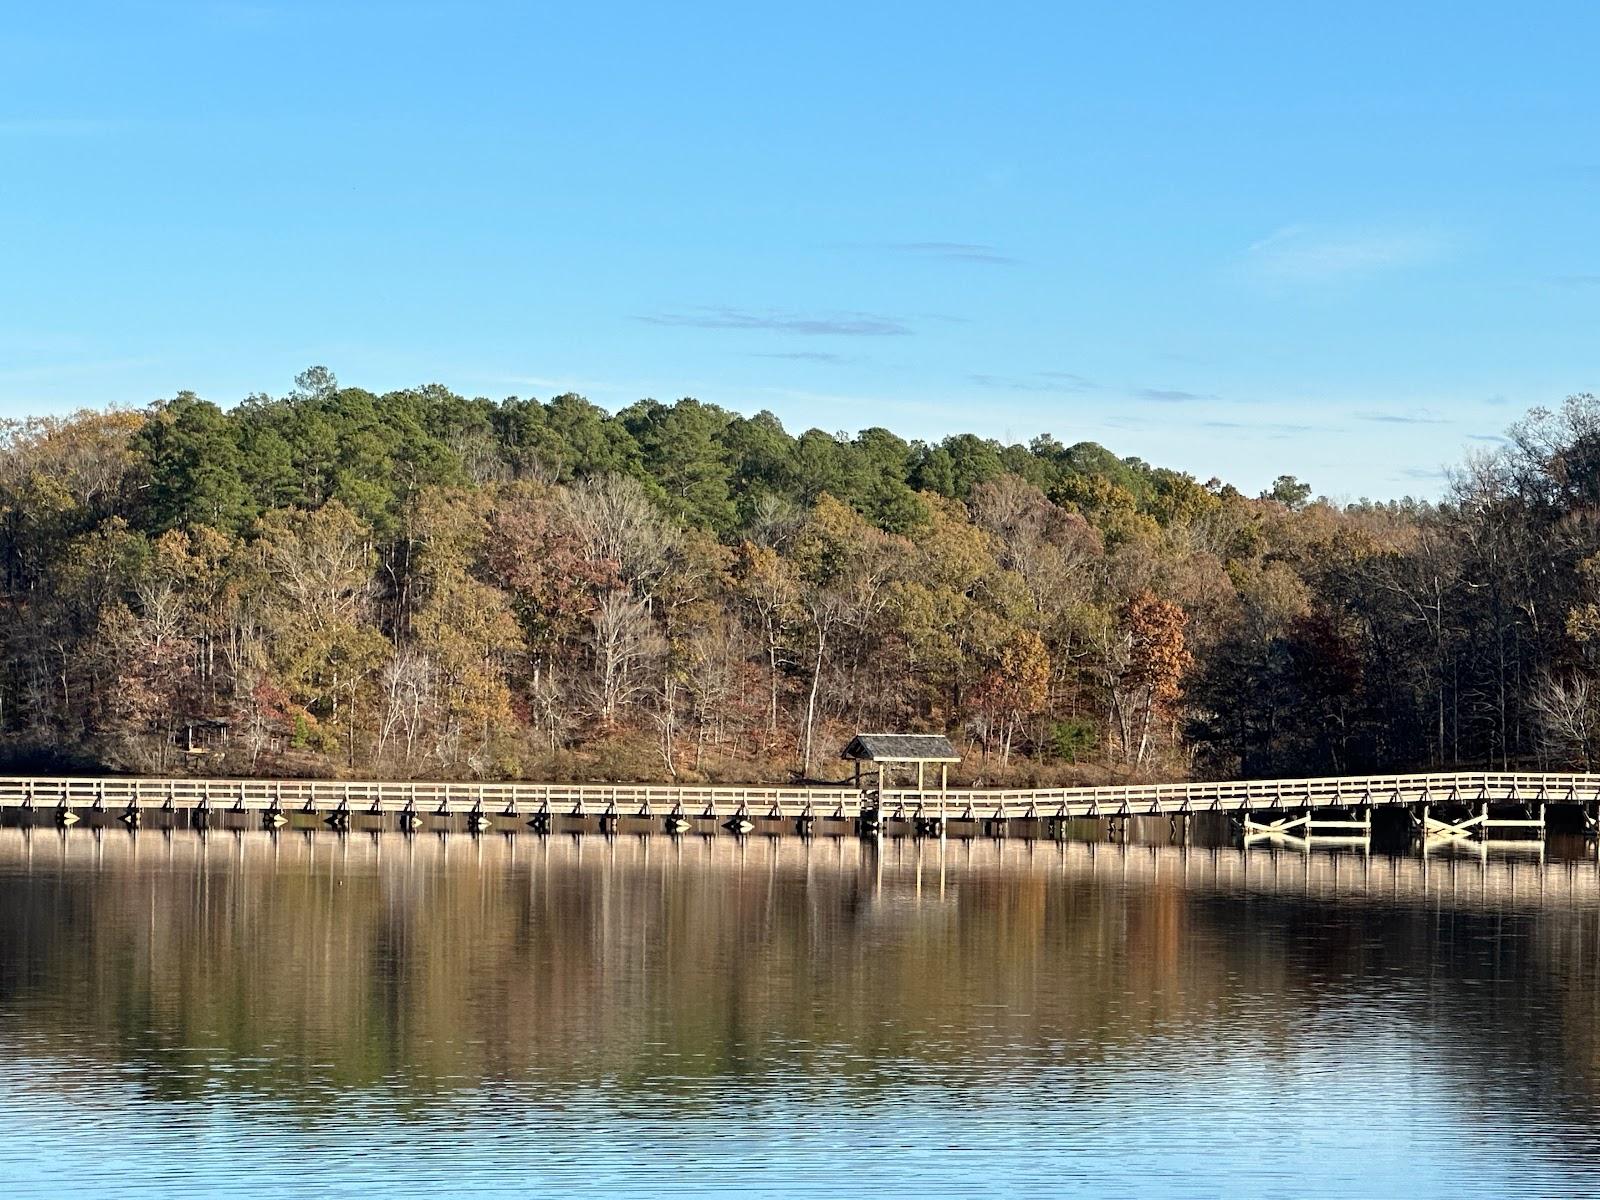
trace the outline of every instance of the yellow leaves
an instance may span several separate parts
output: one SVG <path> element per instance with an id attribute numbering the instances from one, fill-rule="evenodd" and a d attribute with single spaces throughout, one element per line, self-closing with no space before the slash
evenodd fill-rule
<path id="1" fill-rule="evenodd" d="M 489 489 L 435 488 L 424 488 L 414 501 L 411 513 L 411 533 L 416 545 L 416 561 L 419 572 L 435 574 L 450 570 L 466 570 L 480 557 L 489 531 L 489 515 L 493 508 L 493 493 Z"/>
<path id="2" fill-rule="evenodd" d="M 1586 603 L 1573 607 L 1567 614 L 1565 624 L 1567 635 L 1574 641 L 1581 644 L 1586 644 L 1600 637 L 1600 607 L 1593 603 Z"/>
<path id="3" fill-rule="evenodd" d="M 912 543 L 915 577 L 932 585 L 946 587 L 965 592 L 971 592 L 999 574 L 1000 568 L 995 555 L 996 544 L 993 535 L 970 521 L 965 506 L 955 501 L 929 494 L 924 496 L 929 508 L 930 519 L 926 527 L 917 534 Z"/>
<path id="4" fill-rule="evenodd" d="M 1017 629 L 1001 649 L 999 667 L 1007 677 L 1017 681 L 1019 687 L 1037 697 L 1036 706 L 1042 704 L 1050 673 L 1050 661 L 1048 652 L 1041 637 L 1031 629 Z"/>
<path id="5" fill-rule="evenodd" d="M 914 662 L 923 669 L 950 672 L 958 670 L 964 660 L 964 638 L 970 631 L 973 603 L 963 594 L 947 588 L 935 587 L 914 579 L 893 580 L 888 586 L 886 610 L 895 630 L 906 642 Z"/>
<path id="6" fill-rule="evenodd" d="M 268 590 L 277 603 L 269 608 L 269 616 L 276 624 L 305 622 L 323 626 L 357 623 L 364 615 L 371 593 L 376 558 L 368 525 L 340 501 L 331 501 L 316 511 L 274 510 L 259 522 L 259 553 L 268 578 Z"/>
<path id="7" fill-rule="evenodd" d="M 1228 574 L 1247 612 L 1255 618 L 1263 636 L 1268 636 L 1288 626 L 1290 622 L 1307 614 L 1311 606 L 1311 593 L 1306 583 L 1292 567 L 1280 561 L 1236 561 L 1228 565 Z"/>
<path id="8" fill-rule="evenodd" d="M 1081 512 L 1102 534 L 1107 550 L 1126 544 L 1159 539 L 1160 527 L 1154 518 L 1138 511 L 1137 499 L 1130 491 L 1100 474 L 1068 476 L 1052 493 L 1052 498 L 1064 507 Z"/>
<path id="9" fill-rule="evenodd" d="M 412 620 L 412 635 L 432 654 L 454 661 L 495 659 L 519 653 L 523 647 L 520 627 L 503 592 L 467 575 L 452 574 L 430 578 L 428 595 Z"/>
<path id="10" fill-rule="evenodd" d="M 1567 636 L 1577 643 L 1586 644 L 1600 638 L 1600 605 L 1592 601 L 1585 601 L 1570 608 L 1565 617 L 1565 629 Z M 1575 569 L 1586 593 L 1593 594 L 1600 586 L 1600 553 L 1583 558 L 1577 563 Z"/>
<path id="11" fill-rule="evenodd" d="M 207 526 L 196 526 L 189 529 L 174 529 L 160 536 L 154 543 L 150 568 L 154 577 L 177 584 L 196 594 L 197 599 L 209 594 L 223 581 L 240 546 L 231 536 Z"/>
<path id="12" fill-rule="evenodd" d="M 522 630 L 507 592 L 477 577 L 489 533 L 491 494 L 453 489 L 427 489 L 419 496 L 412 512 L 412 531 L 418 547 L 414 564 L 420 599 L 411 621 L 411 640 L 436 673 L 441 687 L 439 721 L 460 732 L 470 728 L 486 734 L 510 727 L 514 720 L 508 678 L 508 664 L 525 650 Z"/>
<path id="13" fill-rule="evenodd" d="M 997 665 L 990 674 L 989 685 L 997 710 L 1006 715 L 1022 718 L 1043 710 L 1048 704 L 1051 662 L 1047 649 L 1038 634 L 1029 629 L 1016 629 L 1000 649 Z"/>
<path id="14" fill-rule="evenodd" d="M 798 586 L 793 567 L 772 548 L 743 540 L 736 550 L 731 572 L 735 585 L 745 594 L 778 597 L 792 597 Z"/>
<path id="15" fill-rule="evenodd" d="M 1154 518 L 1162 525 L 1191 524 L 1221 509 L 1222 500 L 1188 476 L 1177 472 L 1158 472 L 1150 505 Z"/>
<path id="16" fill-rule="evenodd" d="M 717 618 L 719 599 L 726 594 L 737 555 L 707 531 L 687 528 L 676 540 L 669 553 L 669 567 L 660 582 L 658 591 L 665 611 L 669 637 L 677 638 L 684 627 L 711 623 Z"/>
<path id="17" fill-rule="evenodd" d="M 823 586 L 830 586 L 850 576 L 861 561 L 888 544 L 888 537 L 870 524 L 849 506 L 824 493 L 819 498 L 795 539 L 791 557 L 799 573 L 808 582 Z"/>
<path id="18" fill-rule="evenodd" d="M 390 653 L 389 642 L 372 626 L 347 623 L 284 632 L 275 640 L 274 649 L 280 675 L 294 698 L 309 708 L 329 709 L 342 698 L 348 698 L 361 681 L 377 671 Z"/>
<path id="19" fill-rule="evenodd" d="M 19 506 L 37 521 L 41 510 L 63 512 L 87 509 L 111 495 L 138 460 L 131 443 L 146 419 L 142 414 L 124 410 L 97 412 L 84 410 L 67 417 L 44 417 L 0 425 L 0 506 Z"/>
<path id="20" fill-rule="evenodd" d="M 1125 488 L 1100 474 L 1070 475 L 1062 481 L 1055 494 L 1058 503 L 1071 506 L 1097 519 L 1097 523 L 1103 523 L 1104 518 L 1117 514 L 1133 514 L 1137 507 L 1136 498 Z"/>
<path id="21" fill-rule="evenodd" d="M 1586 588 L 1592 590 L 1600 587 L 1600 553 L 1585 557 L 1576 564 L 1576 571 Z"/>

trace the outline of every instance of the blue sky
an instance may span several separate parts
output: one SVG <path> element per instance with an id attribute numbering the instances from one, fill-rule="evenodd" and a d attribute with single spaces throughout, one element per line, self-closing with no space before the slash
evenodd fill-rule
<path id="1" fill-rule="evenodd" d="M 877 424 L 925 438 L 966 430 L 1019 441 L 1044 430 L 1255 489 L 1290 471 L 1332 496 L 1437 494 L 1440 467 L 1486 445 L 1528 407 L 1600 386 L 1600 91 L 1592 82 L 1600 9 L 1575 5 L 909 5 L 125 3 L 15 6 L 0 32 L 0 416 L 149 401 L 188 388 L 227 405 L 254 391 L 282 392 L 312 362 L 374 390 L 431 382 L 490 397 L 576 390 L 607 406 L 686 395 L 831 431 Z"/>

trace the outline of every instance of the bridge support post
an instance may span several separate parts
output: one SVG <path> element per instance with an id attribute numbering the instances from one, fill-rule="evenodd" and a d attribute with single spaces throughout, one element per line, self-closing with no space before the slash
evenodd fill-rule
<path id="1" fill-rule="evenodd" d="M 1247 842 L 1258 839 L 1287 840 L 1302 842 L 1309 840 L 1311 814 L 1307 812 L 1295 817 L 1285 817 L 1272 821 L 1256 821 L 1247 809 L 1242 816 L 1242 832 Z"/>
<path id="2" fill-rule="evenodd" d="M 1478 814 L 1457 822 L 1439 819 L 1429 815 L 1429 807 L 1424 804 L 1423 829 L 1424 838 L 1455 839 L 1463 839 L 1471 837 L 1476 832 L 1481 832 L 1481 827 L 1487 819 L 1488 807 L 1486 803 Z"/>
<path id="3" fill-rule="evenodd" d="M 1355 842 L 1370 840 L 1372 820 L 1370 804 L 1353 804 L 1344 810 L 1348 815 L 1344 817 L 1318 817 L 1314 809 L 1308 809 L 1306 814 L 1305 837 L 1309 840 L 1314 836 L 1324 840 Z"/>

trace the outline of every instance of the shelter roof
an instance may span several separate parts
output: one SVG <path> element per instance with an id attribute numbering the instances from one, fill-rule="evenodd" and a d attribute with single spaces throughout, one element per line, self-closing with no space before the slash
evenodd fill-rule
<path id="1" fill-rule="evenodd" d="M 861 733 L 855 736 L 842 752 L 841 757 L 848 760 L 891 763 L 910 762 L 933 762 L 952 763 L 960 761 L 960 756 L 946 736 L 934 734 Z"/>

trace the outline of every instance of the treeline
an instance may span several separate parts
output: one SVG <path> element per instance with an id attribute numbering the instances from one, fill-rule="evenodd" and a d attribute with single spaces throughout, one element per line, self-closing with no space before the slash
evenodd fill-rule
<path id="1" fill-rule="evenodd" d="M 1517 425 L 1503 449 L 1467 464 L 1445 503 L 1332 506 L 1286 475 L 1263 497 L 1048 436 L 1010 446 L 964 434 L 926 445 L 875 427 L 852 436 L 789 432 L 768 412 L 747 418 L 698 401 L 641 402 L 612 415 L 576 396 L 491 402 L 432 387 L 374 396 L 313 368 L 282 398 L 255 396 L 227 411 L 187 393 L 140 411 L 115 410 L 7 423 L 0 438 L 0 744 L 14 766 L 458 777 L 753 779 L 838 777 L 837 749 L 854 729 L 947 730 L 970 749 L 963 776 L 1011 783 L 1134 772 L 1262 775 L 1476 765 L 1588 763 L 1598 747 L 1600 408 L 1587 396 Z"/>

